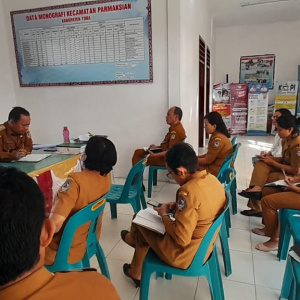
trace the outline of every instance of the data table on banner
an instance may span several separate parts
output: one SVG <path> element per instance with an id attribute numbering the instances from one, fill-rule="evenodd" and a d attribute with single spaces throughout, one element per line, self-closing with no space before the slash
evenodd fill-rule
<path id="1" fill-rule="evenodd" d="M 57 177 L 62 178 L 66 178 L 70 173 L 74 171 L 77 161 L 80 157 L 80 155 L 58 154 L 54 153 L 48 157 L 38 162 L 20 162 L 16 161 L 10 162 L 0 162 L 0 166 L 7 167 L 15 167 L 28 174 L 29 176 L 34 177 L 48 170 L 52 170 Z M 46 153 L 39 150 L 37 151 L 33 151 L 33 153 Z"/>
<path id="2" fill-rule="evenodd" d="M 138 18 L 123 19 L 98 22 L 90 22 L 57 26 L 46 28 L 20 29 L 19 34 L 24 67 L 33 67 L 52 66 L 82 64 L 107 63 L 137 61 L 143 61 L 145 58 L 145 52 L 144 31 L 143 18 L 137 17 Z"/>

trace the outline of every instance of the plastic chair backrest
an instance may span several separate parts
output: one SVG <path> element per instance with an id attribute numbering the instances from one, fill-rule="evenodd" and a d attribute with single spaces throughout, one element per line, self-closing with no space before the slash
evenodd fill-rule
<path id="1" fill-rule="evenodd" d="M 69 264 L 68 261 L 69 253 L 70 249 L 76 230 L 82 225 L 88 222 L 90 222 L 87 238 L 87 250 L 91 243 L 98 242 L 97 231 L 99 218 L 104 209 L 106 200 L 106 195 L 105 195 L 83 208 L 72 216 L 68 221 L 64 229 L 62 237 L 60 241 L 59 247 L 54 264 L 52 265 L 55 269 L 55 265 L 61 266 L 64 265 L 66 270 L 72 269 L 74 264 Z"/>
<path id="2" fill-rule="evenodd" d="M 228 208 L 230 203 L 227 198 L 227 203 L 225 208 L 215 221 L 213 223 L 208 230 L 203 239 L 201 243 L 193 260 L 192 264 L 196 263 L 196 264 L 201 262 L 202 266 L 205 261 L 205 259 L 207 252 L 212 240 L 215 235 L 216 231 L 218 230 L 222 223 L 224 216 L 224 215 Z M 226 198 L 227 196 L 227 191 L 226 193 Z"/>
<path id="3" fill-rule="evenodd" d="M 234 146 L 237 142 L 237 137 L 236 136 L 232 138 L 231 141 L 232 146 Z"/>
<path id="4" fill-rule="evenodd" d="M 217 178 L 224 186 L 225 190 L 231 191 L 230 190 L 231 186 L 236 177 L 236 170 L 233 168 L 228 168 L 223 170 L 218 174 Z"/>
<path id="5" fill-rule="evenodd" d="M 240 143 L 236 143 L 238 144 L 233 145 L 233 150 L 232 165 L 233 165 L 236 159 L 238 152 L 238 151 L 242 144 Z"/>
<path id="6" fill-rule="evenodd" d="M 122 193 L 121 197 L 119 198 L 127 198 L 129 193 L 130 192 L 134 191 L 139 195 L 142 189 L 142 183 L 143 173 L 145 168 L 147 164 L 147 160 L 149 156 L 148 154 L 144 159 L 141 160 L 132 167 L 127 176 Z"/>

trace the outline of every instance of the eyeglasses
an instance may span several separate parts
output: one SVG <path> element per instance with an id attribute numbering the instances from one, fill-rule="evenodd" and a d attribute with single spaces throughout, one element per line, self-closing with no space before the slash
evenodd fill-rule
<path id="1" fill-rule="evenodd" d="M 277 119 L 279 117 L 275 115 L 274 115 L 271 117 Z"/>
<path id="2" fill-rule="evenodd" d="M 168 173 L 167 172 L 166 177 L 169 179 L 173 179 L 172 175 L 171 174 L 175 171 L 172 171 Z"/>

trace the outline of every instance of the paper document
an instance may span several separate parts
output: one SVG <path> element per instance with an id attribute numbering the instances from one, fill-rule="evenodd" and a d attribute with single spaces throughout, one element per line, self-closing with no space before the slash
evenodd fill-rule
<path id="1" fill-rule="evenodd" d="M 18 162 L 38 162 L 50 156 L 52 154 L 30 154 L 26 155 L 26 156 L 19 159 Z"/>
<path id="2" fill-rule="evenodd" d="M 284 180 L 283 178 L 282 180 L 278 180 L 270 183 L 265 184 L 265 186 L 270 186 L 270 187 L 274 186 L 277 187 L 275 186 L 280 187 L 287 187 L 288 185 Z M 296 184 L 294 185 L 300 186 L 300 183 L 298 182 L 293 184 Z"/>
<path id="3" fill-rule="evenodd" d="M 136 216 L 133 220 L 132 222 L 136 224 L 149 229 L 158 233 L 163 234 L 165 233 L 165 227 L 161 218 L 156 211 L 151 208 L 147 208 L 139 211 Z"/>

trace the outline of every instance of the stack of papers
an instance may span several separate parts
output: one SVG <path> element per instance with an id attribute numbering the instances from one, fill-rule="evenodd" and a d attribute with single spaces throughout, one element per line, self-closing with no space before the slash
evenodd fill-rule
<path id="1" fill-rule="evenodd" d="M 30 154 L 26 155 L 26 156 L 19 159 L 18 158 L 18 162 L 38 162 L 50 156 L 52 154 Z"/>

